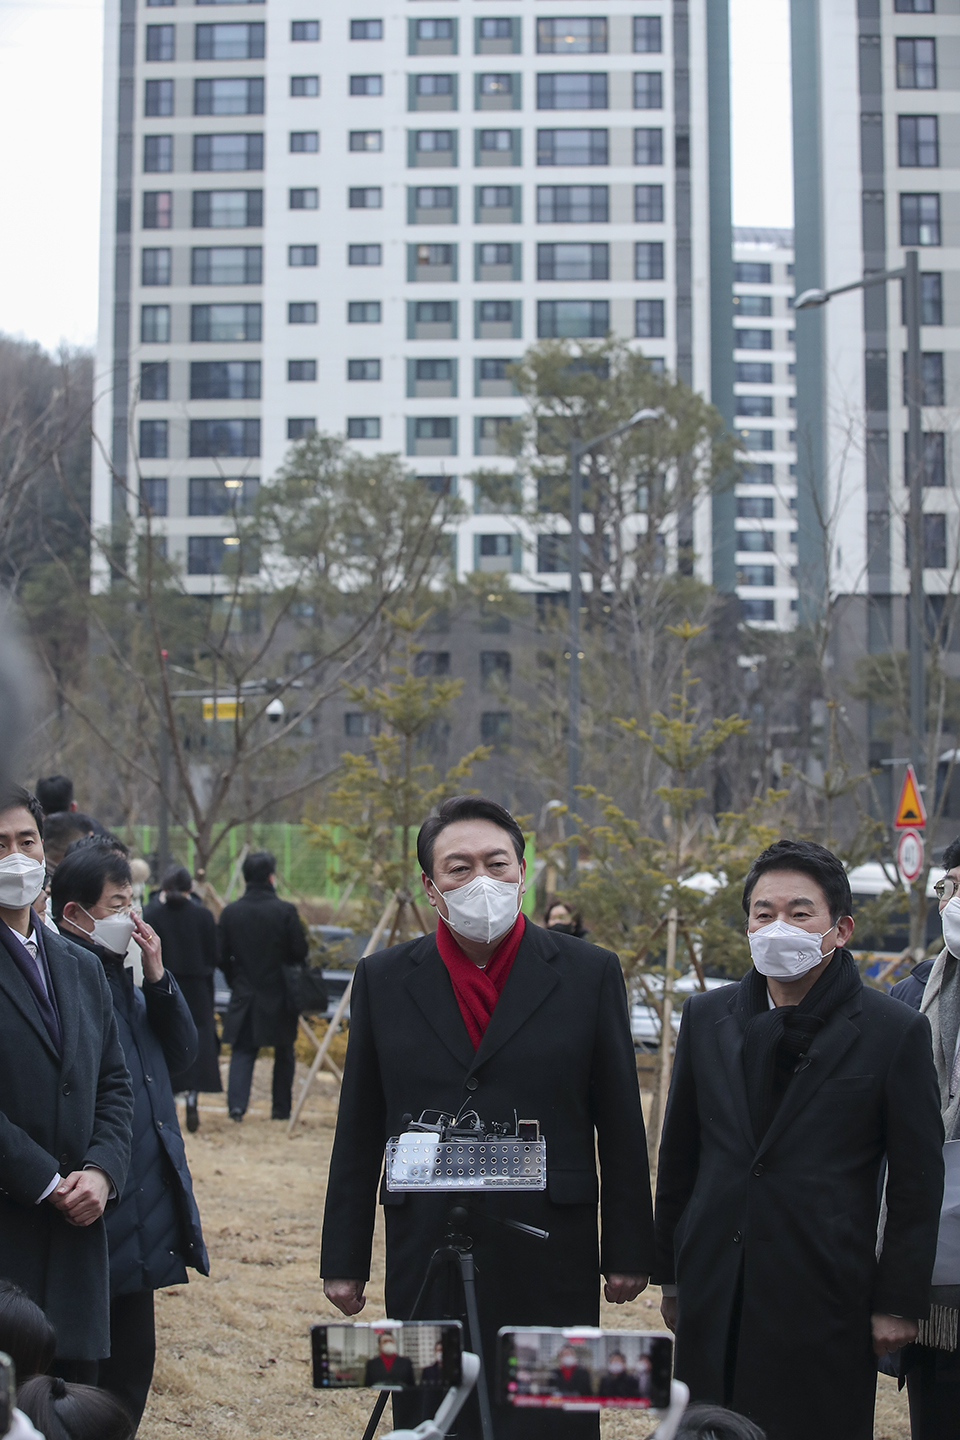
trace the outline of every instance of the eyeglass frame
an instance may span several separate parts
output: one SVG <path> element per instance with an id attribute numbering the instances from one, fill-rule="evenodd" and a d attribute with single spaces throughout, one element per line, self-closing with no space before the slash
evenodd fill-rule
<path id="1" fill-rule="evenodd" d="M 949 883 L 953 888 L 951 894 L 945 898 L 949 900 L 960 894 L 960 882 L 949 877 L 945 877 L 934 885 L 933 890 L 938 900 L 943 900 L 945 895 L 945 888 Z"/>

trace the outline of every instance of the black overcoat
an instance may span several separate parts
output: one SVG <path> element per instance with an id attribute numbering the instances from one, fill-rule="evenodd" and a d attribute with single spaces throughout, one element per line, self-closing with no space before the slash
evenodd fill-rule
<path id="1" fill-rule="evenodd" d="M 108 1254 L 104 1219 L 84 1228 L 71 1225 L 50 1203 L 34 1203 L 58 1171 L 64 1175 L 90 1164 L 104 1170 L 120 1193 L 128 1168 L 133 1107 L 131 1085 L 119 1039 L 109 987 L 98 958 L 45 927 L 42 933 L 63 1034 L 63 1054 L 56 1054 L 28 984 L 4 946 L 0 942 L 0 1275 L 19 1283 L 44 1311 L 56 1329 L 60 1356 L 94 1361 L 109 1356 Z"/>
<path id="2" fill-rule="evenodd" d="M 233 992 L 224 1022 L 223 1040 L 230 1045 L 236 1041 L 248 1016 L 251 1029 L 251 1042 L 258 1047 L 292 1043 L 297 1034 L 297 1011 L 288 998 L 282 967 L 304 965 L 308 952 L 307 938 L 295 906 L 280 899 L 269 882 L 248 885 L 244 895 L 224 908 L 219 921 L 221 964 Z"/>
<path id="3" fill-rule="evenodd" d="M 616 955 L 573 937 L 546 931 L 529 923 L 480 1048 L 475 1053 L 432 934 L 359 961 L 351 999 L 351 1024 L 324 1217 L 321 1272 L 327 1278 L 368 1278 L 378 1182 L 386 1139 L 400 1132 L 404 1114 L 475 1107 L 484 1120 L 538 1119 L 547 1144 L 547 1192 L 488 1194 L 471 1199 L 483 1344 L 492 1382 L 493 1338 L 502 1324 L 598 1324 L 600 1273 L 649 1273 L 653 1258 L 652 1220 L 645 1138 L 623 976 Z M 391 1318 L 408 1318 L 431 1251 L 442 1242 L 450 1196 L 414 1197 L 384 1193 L 387 1243 L 386 1304 Z M 540 1435 L 540 1418 L 520 1412 L 497 1417 L 497 1435 Z M 552 1417 L 543 1434 L 598 1434 L 593 1417 Z M 550 1231 L 548 1242 L 538 1242 L 490 1222 L 485 1216 L 508 1217 Z M 442 1298 L 434 1295 L 427 1314 L 442 1315 Z M 457 1435 L 476 1434 L 468 1412 Z M 598 1249 L 598 1192 L 603 1228 Z M 597 1153 L 603 1182 L 598 1188 Z"/>
<path id="4" fill-rule="evenodd" d="M 943 1179 L 939 1098 L 928 1027 L 923 1018 L 877 991 L 862 987 L 830 1016 L 801 1063 L 765 1136 L 753 1136 L 742 1060 L 743 1034 L 735 1012 L 737 984 L 690 997 L 684 1008 L 660 1152 L 657 1192 L 657 1281 L 679 1283 L 676 1370 L 695 1400 L 727 1404 L 753 1419 L 774 1440 L 871 1440 L 877 1364 L 871 1345 L 871 1313 L 925 1317 L 936 1245 Z M 880 1173 L 887 1157 L 887 1214 L 881 1258 L 876 1258 Z M 739 1302 L 741 1317 L 733 1391 L 725 1394 L 725 1370 Z"/>
<path id="5" fill-rule="evenodd" d="M 184 896 L 163 902 L 155 897 L 145 908 L 143 918 L 156 931 L 161 941 L 164 966 L 174 977 L 190 1009 L 197 1031 L 197 1054 L 191 1065 L 180 1072 L 170 1071 L 174 1090 L 218 1092 L 222 1089 L 219 1068 L 219 1039 L 216 1029 L 214 1005 L 214 973 L 219 961 L 218 939 L 216 921 L 209 910 Z"/>

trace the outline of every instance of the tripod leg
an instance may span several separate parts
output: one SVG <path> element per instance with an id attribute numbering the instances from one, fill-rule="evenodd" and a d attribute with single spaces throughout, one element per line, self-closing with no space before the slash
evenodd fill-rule
<path id="1" fill-rule="evenodd" d="M 409 1317 L 410 1321 L 416 1319 L 431 1280 L 439 1268 L 443 1265 L 445 1257 L 451 1252 L 437 1250 L 432 1256 L 422 1283 Z M 380 1421 L 391 1393 L 390 1391 L 381 1391 L 378 1397 L 361 1440 L 373 1440 Z"/>
<path id="2" fill-rule="evenodd" d="M 492 1417 L 481 1338 L 475 1279 L 474 1258 L 470 1252 L 460 1252 L 459 1256 L 467 1320 L 468 1340 L 470 1347 L 480 1360 L 480 1370 L 477 1381 L 476 1390 L 479 1405 L 483 1440 L 494 1440 Z"/>
<path id="3" fill-rule="evenodd" d="M 391 1392 L 387 1391 L 381 1391 L 378 1397 L 363 1435 L 362 1440 L 373 1440 Z"/>

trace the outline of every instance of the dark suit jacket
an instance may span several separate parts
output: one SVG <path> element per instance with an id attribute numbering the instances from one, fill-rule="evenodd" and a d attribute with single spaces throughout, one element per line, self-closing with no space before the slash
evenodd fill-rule
<path id="1" fill-rule="evenodd" d="M 484 1348 L 492 1382 L 495 1332 L 502 1325 L 598 1323 L 600 1272 L 644 1273 L 652 1264 L 652 1222 L 645 1138 L 623 976 L 616 956 L 576 938 L 540 929 L 528 922 L 514 963 L 480 1048 L 474 1053 L 433 935 L 411 941 L 358 962 L 351 1000 L 351 1024 L 324 1218 L 321 1273 L 330 1278 L 368 1277 L 377 1189 L 386 1139 L 401 1132 L 403 1114 L 475 1107 L 484 1120 L 538 1119 L 547 1144 L 547 1192 L 487 1193 L 470 1198 Z M 432 1250 L 442 1242 L 450 1197 L 384 1194 L 387 1235 L 386 1305 L 391 1318 L 407 1319 Z M 491 1222 L 498 1215 L 549 1230 L 550 1240 L 538 1242 Z M 597 1242 L 597 1144 L 602 1174 L 602 1248 Z M 443 1317 L 440 1294 L 429 1296 L 424 1318 Z"/>
<path id="2" fill-rule="evenodd" d="M 657 1280 L 679 1282 L 676 1374 L 690 1386 L 693 1400 L 728 1404 L 754 1420 L 774 1440 L 871 1440 L 877 1369 L 869 1332 L 872 1312 L 925 1317 L 936 1245 L 943 1179 L 938 1089 L 925 1019 L 878 992 L 863 987 L 829 1018 L 794 1075 L 768 1132 L 759 1138 L 752 1132 L 742 1057 L 743 1034 L 735 1013 L 737 985 L 692 996 L 685 1004 L 660 1151 L 657 1192 Z M 881 1258 L 876 1260 L 879 1180 L 884 1155 L 887 1161 L 887 1214 Z M 735 1383 L 730 1394 L 724 1381 L 729 1342 L 737 1345 Z"/>
<path id="3" fill-rule="evenodd" d="M 119 1039 L 108 982 L 96 957 L 48 929 L 43 936 L 63 1033 L 63 1055 L 56 1055 L 29 986 L 4 946 L 0 943 L 0 1275 L 15 1281 L 42 1307 L 57 1331 L 60 1356 L 94 1361 L 110 1354 L 107 1239 L 103 1218 L 88 1227 L 72 1227 L 50 1203 L 34 1203 L 53 1178 L 93 1164 L 107 1172 L 119 1195 L 123 1188 L 129 1160 L 133 1106 L 131 1085 Z"/>
<path id="4" fill-rule="evenodd" d="M 377 1355 L 366 1362 L 364 1383 L 369 1386 L 393 1386 L 400 1385 L 413 1387 L 414 1382 L 414 1373 L 411 1358 L 404 1356 L 396 1356 L 393 1364 L 388 1371 L 381 1357 Z"/>
<path id="5" fill-rule="evenodd" d="M 244 895 L 224 908 L 219 921 L 221 964 L 232 989 L 231 1001 L 223 1026 L 223 1040 L 234 1045 L 249 1017 L 251 1043 L 258 1047 L 292 1043 L 297 1034 L 297 1010 L 289 1000 L 283 973 L 284 966 L 303 966 L 308 952 L 307 938 L 295 906 L 279 898 L 270 883 L 248 885 Z"/>

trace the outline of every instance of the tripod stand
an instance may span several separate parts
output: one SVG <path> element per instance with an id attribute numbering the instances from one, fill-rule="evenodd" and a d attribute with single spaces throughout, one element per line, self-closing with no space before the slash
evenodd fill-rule
<path id="1" fill-rule="evenodd" d="M 454 1203 L 448 1209 L 445 1242 L 432 1253 L 409 1318 L 416 1321 L 433 1279 L 439 1276 L 446 1276 L 449 1293 L 456 1293 L 457 1285 L 463 1302 L 461 1317 L 465 1323 L 465 1348 L 479 1357 L 479 1372 L 476 1384 L 483 1440 L 494 1440 L 492 1416 L 480 1330 L 472 1236 L 468 1228 L 470 1212 L 463 1203 Z M 361 1440 L 372 1440 L 391 1392 L 381 1391 Z M 485 1215 L 485 1219 L 542 1240 L 548 1239 L 548 1232 L 522 1223 Z"/>

